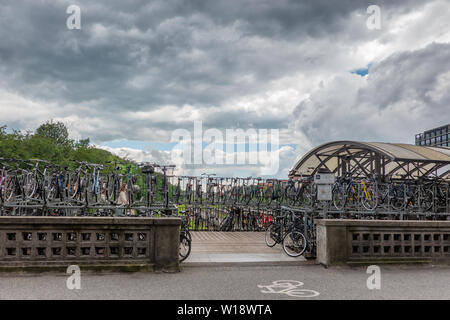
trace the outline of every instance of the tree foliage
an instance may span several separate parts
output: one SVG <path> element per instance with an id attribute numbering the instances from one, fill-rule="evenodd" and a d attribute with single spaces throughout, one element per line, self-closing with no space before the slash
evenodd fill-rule
<path id="1" fill-rule="evenodd" d="M 69 133 L 67 127 L 61 122 L 48 121 L 38 127 L 34 133 L 28 132 L 24 133 L 14 130 L 9 131 L 6 126 L 0 126 L 0 157 L 5 158 L 28 159 L 39 159 L 46 160 L 58 165 L 73 167 L 77 166 L 76 162 L 72 161 L 85 161 L 98 164 L 103 164 L 108 172 L 113 169 L 114 162 L 119 162 L 125 164 L 131 164 L 131 161 L 123 159 L 105 150 L 91 146 L 89 138 L 83 139 L 76 141 L 69 138 Z"/>
<path id="2" fill-rule="evenodd" d="M 50 120 L 40 126 L 36 129 L 36 135 L 50 139 L 57 145 L 69 145 L 73 142 L 69 138 L 69 133 L 67 128 L 64 123 L 60 122 L 53 122 L 53 120 Z"/>

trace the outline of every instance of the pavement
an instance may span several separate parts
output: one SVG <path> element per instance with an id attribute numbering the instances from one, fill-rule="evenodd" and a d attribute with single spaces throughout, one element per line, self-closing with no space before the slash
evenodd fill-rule
<path id="1" fill-rule="evenodd" d="M 66 274 L 15 275 L 0 274 L 0 299 L 30 299 L 34 300 L 73 299 L 101 299 L 114 300 L 131 299 L 220 300 L 224 299 L 231 300 L 280 300 L 289 299 L 302 300 L 335 299 L 355 300 L 364 299 L 437 299 L 450 300 L 450 266 L 380 266 L 380 289 L 368 289 L 367 284 L 371 276 L 365 267 L 335 267 L 326 269 L 318 265 L 304 265 L 302 266 L 265 266 L 261 267 L 245 266 L 219 267 L 183 267 L 180 273 L 129 273 L 99 274 L 85 273 L 81 269 L 80 289 L 68 289 L 66 283 L 70 276 Z"/>
<path id="2" fill-rule="evenodd" d="M 197 266 L 235 266 L 251 265 L 255 266 L 296 265 L 307 263 L 306 259 L 302 256 L 295 258 L 287 256 L 280 245 L 270 248 L 265 243 L 265 232 L 222 232 L 200 231 L 191 232 L 192 238 L 192 242 L 191 255 L 181 264 L 186 267 Z"/>

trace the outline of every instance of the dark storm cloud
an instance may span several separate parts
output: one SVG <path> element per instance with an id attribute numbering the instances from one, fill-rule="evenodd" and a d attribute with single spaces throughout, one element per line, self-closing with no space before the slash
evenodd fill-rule
<path id="1" fill-rule="evenodd" d="M 65 103 L 75 103 L 103 99 L 103 104 L 98 107 L 112 110 L 153 108 L 163 104 L 194 104 L 199 107 L 219 104 L 227 98 L 256 92 L 266 86 L 268 82 L 283 76 L 288 72 L 313 59 L 312 55 L 295 52 L 276 52 L 265 44 L 251 44 L 252 37 L 260 37 L 268 42 L 301 41 L 310 37 L 334 38 L 348 28 L 347 19 L 352 12 L 359 10 L 364 13 L 366 2 L 342 1 L 333 5 L 328 1 L 120 1 L 93 2 L 89 1 L 77 1 L 82 13 L 82 30 L 67 30 L 65 26 L 67 15 L 65 11 L 68 5 L 74 3 L 67 1 L 14 1 L 2 6 L 0 17 L 0 64 L 3 75 L 8 75 L 6 87 L 37 99 L 52 100 Z M 253 81 L 243 84 L 236 80 L 244 75 L 252 75 Z M 394 6 L 390 0 L 383 4 L 388 8 Z M 353 33 L 367 32 L 363 27 Z"/>
<path id="2" fill-rule="evenodd" d="M 266 113 L 263 116 L 259 115 L 255 112 L 246 112 L 242 110 L 237 110 L 233 111 L 226 111 L 214 113 L 207 117 L 205 121 L 210 127 L 221 128 L 254 128 L 277 129 L 287 128 L 287 122 L 289 121 L 290 115 L 280 112 L 275 116 L 267 117 Z"/>

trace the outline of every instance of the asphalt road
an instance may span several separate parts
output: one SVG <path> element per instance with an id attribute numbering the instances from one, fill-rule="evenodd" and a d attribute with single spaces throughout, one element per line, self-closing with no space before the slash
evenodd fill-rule
<path id="1" fill-rule="evenodd" d="M 67 289 L 66 282 L 68 275 L 62 274 L 20 275 L 0 274 L 0 299 L 255 299 L 259 300 L 268 299 L 414 299 L 450 299 L 450 266 L 381 266 L 381 289 L 368 290 L 366 283 L 369 276 L 365 267 L 335 267 L 327 269 L 317 265 L 302 265 L 304 266 L 240 267 L 184 267 L 181 273 L 140 273 L 90 274 L 81 272 L 81 289 Z M 276 280 L 293 280 L 288 283 L 271 286 Z"/>

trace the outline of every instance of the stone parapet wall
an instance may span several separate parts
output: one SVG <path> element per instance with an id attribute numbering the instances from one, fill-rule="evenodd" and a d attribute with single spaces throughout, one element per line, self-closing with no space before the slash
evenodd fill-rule
<path id="1" fill-rule="evenodd" d="M 450 261 L 450 221 L 410 221 L 388 220 L 348 220 L 324 219 L 316 221 L 317 229 L 317 262 L 327 266 L 335 264 L 352 264 L 422 262 L 429 262 Z"/>
<path id="2" fill-rule="evenodd" d="M 7 269 L 12 266 L 16 270 L 21 267 L 46 268 L 44 267 L 74 265 L 98 267 L 111 265 L 128 267 L 135 265 L 147 270 L 160 269 L 178 270 L 179 229 L 181 221 L 179 218 L 150 218 L 68 217 L 0 217 L 0 267 Z"/>

